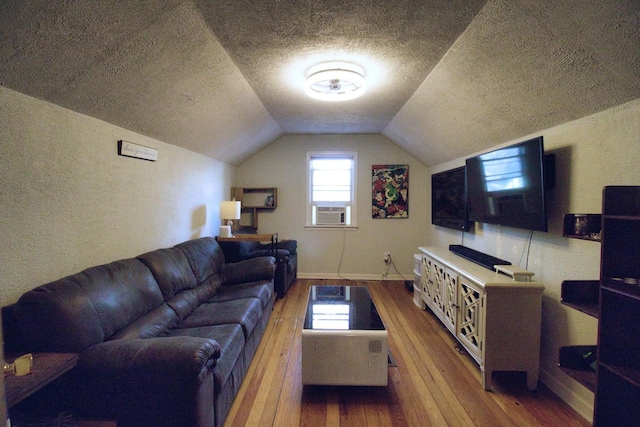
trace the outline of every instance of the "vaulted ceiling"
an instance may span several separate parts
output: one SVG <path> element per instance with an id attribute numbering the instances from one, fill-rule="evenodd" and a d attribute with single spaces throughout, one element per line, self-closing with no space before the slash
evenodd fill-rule
<path id="1" fill-rule="evenodd" d="M 427 165 L 438 164 L 639 98 L 640 94 L 640 0 L 394 0 L 171 0 L 91 1 L 3 0 L 0 4 L 0 85 L 231 164 L 239 164 L 283 134 L 382 134 Z M 305 76 L 312 66 L 327 61 L 347 61 L 363 67 L 368 91 L 356 100 L 328 103 L 309 98 L 303 91 Z"/>

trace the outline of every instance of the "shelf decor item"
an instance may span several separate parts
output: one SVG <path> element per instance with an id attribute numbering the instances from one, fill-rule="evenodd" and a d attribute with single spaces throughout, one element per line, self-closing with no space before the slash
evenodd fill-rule
<path id="1" fill-rule="evenodd" d="M 583 214 L 578 214 L 580 215 L 575 215 L 574 234 L 579 236 L 583 236 L 587 234 L 587 216 Z"/>
<path id="2" fill-rule="evenodd" d="M 386 219 L 397 218 L 408 218 L 409 212 L 408 200 L 409 184 L 409 165 L 372 165 L 372 218 L 382 218 Z"/>

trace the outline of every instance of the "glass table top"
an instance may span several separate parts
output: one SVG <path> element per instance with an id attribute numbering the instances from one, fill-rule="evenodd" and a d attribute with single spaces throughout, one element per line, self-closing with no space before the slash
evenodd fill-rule
<path id="1" fill-rule="evenodd" d="M 368 289 L 363 286 L 310 286 L 305 319 L 303 328 L 317 330 L 386 330 L 383 323 L 372 300 Z"/>

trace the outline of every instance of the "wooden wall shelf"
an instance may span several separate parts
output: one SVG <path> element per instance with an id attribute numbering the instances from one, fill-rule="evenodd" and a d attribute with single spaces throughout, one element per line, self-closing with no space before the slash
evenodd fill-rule
<path id="1" fill-rule="evenodd" d="M 569 346 L 561 347 L 559 351 L 559 367 L 566 373 L 591 391 L 595 393 L 597 381 L 595 367 L 595 358 L 597 349 L 596 345 L 590 345 L 588 346 Z"/>
<path id="2" fill-rule="evenodd" d="M 561 287 L 561 303 L 596 318 L 598 317 L 599 301 L 599 287 L 600 285 L 598 280 L 567 280 L 562 282 Z"/>
<path id="3" fill-rule="evenodd" d="M 564 237 L 592 241 L 601 241 L 601 214 L 577 214 L 571 213 L 564 215 L 563 234 Z M 583 234 L 576 234 L 576 217 L 584 217 L 586 221 L 586 225 Z"/>
<path id="4" fill-rule="evenodd" d="M 257 231 L 258 227 L 258 215 L 260 211 L 271 211 L 277 208 L 277 187 L 231 187 L 231 197 L 237 201 L 241 201 L 242 215 L 240 221 L 234 225 L 234 230 L 241 228 L 249 228 Z"/>

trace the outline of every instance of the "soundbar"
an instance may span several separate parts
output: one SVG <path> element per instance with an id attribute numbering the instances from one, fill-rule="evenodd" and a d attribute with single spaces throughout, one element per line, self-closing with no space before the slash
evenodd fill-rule
<path id="1" fill-rule="evenodd" d="M 475 263 L 493 271 L 496 271 L 494 265 L 511 265 L 510 261 L 503 260 L 464 246 L 462 245 L 450 245 L 448 250 L 455 254 Z"/>

